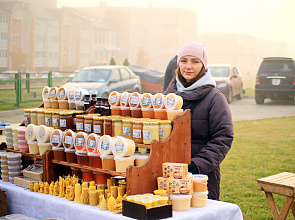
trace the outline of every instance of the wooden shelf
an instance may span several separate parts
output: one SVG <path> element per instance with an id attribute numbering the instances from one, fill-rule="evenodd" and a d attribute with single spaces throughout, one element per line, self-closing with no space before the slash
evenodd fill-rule
<path id="1" fill-rule="evenodd" d="M 42 159 L 42 156 L 40 155 L 33 154 L 22 152 L 19 151 L 6 148 L 4 148 L 2 149 L 8 151 L 6 152 L 20 153 L 24 156 L 33 157 L 33 158 Z"/>

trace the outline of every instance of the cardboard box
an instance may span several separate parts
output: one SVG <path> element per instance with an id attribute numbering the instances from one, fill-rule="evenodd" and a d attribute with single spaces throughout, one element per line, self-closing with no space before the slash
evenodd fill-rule
<path id="1" fill-rule="evenodd" d="M 163 172 L 163 176 L 164 178 L 179 179 L 187 179 L 188 177 L 188 165 L 184 163 L 169 163 L 167 162 L 162 164 Z"/>
<path id="2" fill-rule="evenodd" d="M 26 188 L 30 189 L 29 188 L 30 183 L 38 182 L 40 181 L 36 180 L 26 177 L 22 176 L 18 177 L 15 177 L 14 180 L 14 184 L 21 187 Z"/>
<path id="3" fill-rule="evenodd" d="M 0 191 L 0 217 L 2 216 L 6 216 L 7 214 L 7 195 L 5 191 Z"/>
<path id="4" fill-rule="evenodd" d="M 22 172 L 25 177 L 40 181 L 42 181 L 43 177 L 43 167 L 29 167 L 25 169 Z"/>
<path id="5" fill-rule="evenodd" d="M 160 177 L 157 178 L 158 185 L 158 189 L 162 190 L 166 190 L 167 193 L 182 194 L 189 194 L 193 193 L 193 186 L 192 179 L 172 179 Z"/>

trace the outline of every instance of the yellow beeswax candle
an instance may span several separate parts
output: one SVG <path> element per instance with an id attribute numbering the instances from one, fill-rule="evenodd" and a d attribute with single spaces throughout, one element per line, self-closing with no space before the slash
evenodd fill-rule
<path id="1" fill-rule="evenodd" d="M 74 201 L 78 203 L 82 202 L 81 201 L 80 199 L 81 197 L 81 185 L 78 183 L 76 183 L 75 186 L 75 197 Z"/>
<path id="2" fill-rule="evenodd" d="M 107 179 L 107 189 L 110 189 L 111 186 L 115 186 L 115 179 Z"/>
<path id="3" fill-rule="evenodd" d="M 81 203 L 84 204 L 89 204 L 89 188 L 82 188 L 81 199 Z"/>
<path id="4" fill-rule="evenodd" d="M 103 184 L 98 184 L 97 187 L 97 189 L 103 189 L 104 190 L 105 189 L 105 185 Z"/>
<path id="5" fill-rule="evenodd" d="M 95 181 L 90 181 L 89 188 L 91 186 L 95 186 Z"/>
<path id="6" fill-rule="evenodd" d="M 89 191 L 96 191 L 96 187 L 94 186 L 90 186 L 89 189 Z"/>
<path id="7" fill-rule="evenodd" d="M 94 191 L 90 191 L 89 194 L 89 198 L 90 206 L 97 206 L 98 204 L 98 199 L 97 192 L 95 189 Z"/>
<path id="8" fill-rule="evenodd" d="M 123 197 L 126 191 L 126 187 L 124 186 L 119 186 L 118 189 L 118 195 L 121 195 Z"/>
<path id="9" fill-rule="evenodd" d="M 88 182 L 83 182 L 82 184 L 82 188 L 88 188 Z"/>
<path id="10" fill-rule="evenodd" d="M 111 186 L 110 188 L 110 192 L 112 196 L 116 199 L 118 195 L 118 186 Z"/>

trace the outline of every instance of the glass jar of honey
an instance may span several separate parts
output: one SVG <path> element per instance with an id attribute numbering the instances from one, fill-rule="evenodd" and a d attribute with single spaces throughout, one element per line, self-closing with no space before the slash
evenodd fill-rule
<path id="1" fill-rule="evenodd" d="M 30 124 L 31 110 L 29 109 L 25 109 L 24 112 L 24 120 L 25 126 L 29 126 L 27 125 Z"/>
<path id="2" fill-rule="evenodd" d="M 48 127 L 52 127 L 52 112 L 50 111 L 45 111 L 45 125 Z"/>
<path id="3" fill-rule="evenodd" d="M 80 132 L 83 131 L 84 133 L 84 116 L 86 115 L 77 115 L 76 118 L 76 132 Z"/>
<path id="4" fill-rule="evenodd" d="M 133 137 L 133 121 L 130 119 L 123 119 L 122 122 L 123 122 L 122 129 L 122 134 L 123 132 L 122 136 L 126 138 L 132 139 Z"/>
<path id="5" fill-rule="evenodd" d="M 92 133 L 93 132 L 92 129 L 93 124 L 93 120 L 92 116 L 85 116 L 84 119 L 84 132 L 88 134 Z"/>
<path id="6" fill-rule="evenodd" d="M 45 125 L 45 111 L 43 109 L 39 109 L 41 110 L 38 110 L 37 115 L 38 125 Z"/>
<path id="7" fill-rule="evenodd" d="M 37 113 L 37 109 L 32 109 L 31 112 L 31 117 L 30 115 L 31 122 L 29 123 L 36 125 L 38 125 Z"/>
<path id="8" fill-rule="evenodd" d="M 104 135 L 103 125 L 104 123 L 104 117 L 93 117 L 93 131 L 92 129 L 93 133 L 94 133 L 100 136 Z"/>
<path id="9" fill-rule="evenodd" d="M 159 128 L 159 141 L 164 141 L 170 136 L 172 129 L 172 121 L 170 120 L 160 120 L 159 123 L 160 121 Z"/>
<path id="10" fill-rule="evenodd" d="M 112 119 L 112 137 L 118 136 L 122 136 L 123 134 L 123 126 L 122 119 L 118 118 L 114 118 L 116 119 Z"/>
<path id="11" fill-rule="evenodd" d="M 143 142 L 143 120 L 133 120 L 133 140 L 135 143 L 142 144 Z"/>
<path id="12" fill-rule="evenodd" d="M 60 130 L 64 131 L 68 129 L 73 129 L 73 117 L 72 112 L 61 112 L 60 115 Z"/>
<path id="13" fill-rule="evenodd" d="M 143 124 L 143 143 L 146 144 L 150 144 L 153 139 L 159 141 L 159 122 L 155 121 L 144 121 Z"/>
<path id="14" fill-rule="evenodd" d="M 52 127 L 55 129 L 59 129 L 60 127 L 60 116 L 58 111 L 53 111 L 52 114 Z"/>
<path id="15" fill-rule="evenodd" d="M 105 117 L 104 120 L 104 135 L 108 135 L 112 136 L 112 118 L 110 117 Z"/>

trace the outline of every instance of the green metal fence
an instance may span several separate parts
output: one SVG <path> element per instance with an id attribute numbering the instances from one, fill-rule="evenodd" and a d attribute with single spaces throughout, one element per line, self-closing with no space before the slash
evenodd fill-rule
<path id="1" fill-rule="evenodd" d="M 69 78 L 69 72 L 62 72 L 60 77 L 53 77 L 52 71 L 45 73 L 0 73 L 0 106 L 7 105 L 13 105 L 20 106 L 21 103 L 38 102 L 42 102 L 42 90 L 45 85 L 50 87 L 55 86 L 59 87 L 66 83 Z"/>

